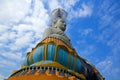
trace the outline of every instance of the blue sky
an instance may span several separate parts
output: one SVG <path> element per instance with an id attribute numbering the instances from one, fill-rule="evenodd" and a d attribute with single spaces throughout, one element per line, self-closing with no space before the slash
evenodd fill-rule
<path id="1" fill-rule="evenodd" d="M 120 75 L 120 21 L 120 9 L 119 3 L 120 5 L 120 0 L 18 0 L 0 0 L 0 52 L 1 50 L 0 57 L 0 80 L 2 80 L 7 77 L 11 74 L 12 70 L 19 69 L 24 59 L 27 52 L 32 50 L 30 49 L 34 47 L 35 47 L 36 44 L 41 41 L 42 36 L 43 32 L 50 24 L 50 19 L 49 15 L 51 11 L 52 10 L 59 7 L 65 9 L 68 13 L 67 25 L 67 29 L 65 33 L 70 37 L 71 41 L 72 44 L 80 56 L 84 57 L 85 58 L 89 61 L 96 66 L 96 67 L 106 79 L 107 80 L 120 80 L 119 73 Z"/>

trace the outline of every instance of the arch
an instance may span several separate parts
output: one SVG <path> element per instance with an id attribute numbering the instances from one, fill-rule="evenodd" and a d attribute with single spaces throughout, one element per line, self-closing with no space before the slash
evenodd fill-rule
<path id="1" fill-rule="evenodd" d="M 57 62 L 61 64 L 66 67 L 67 67 L 68 63 L 68 52 L 65 48 L 61 47 L 59 47 L 58 52 L 58 56 L 57 54 L 58 58 L 57 56 Z"/>
<path id="2" fill-rule="evenodd" d="M 54 61 L 54 57 L 56 52 L 56 45 L 53 43 L 49 43 L 48 45 L 47 43 L 46 56 L 47 60 L 49 60 Z"/>
<path id="3" fill-rule="evenodd" d="M 39 62 L 39 61 L 44 59 L 44 45 L 42 45 L 38 46 L 33 52 L 32 57 L 34 63 Z"/>
<path id="4" fill-rule="evenodd" d="M 69 52 L 69 50 L 66 46 L 62 45 L 58 45 L 58 48 L 62 48 L 68 52 Z"/>
<path id="5" fill-rule="evenodd" d="M 80 73 L 82 68 L 82 64 L 80 59 L 77 57 L 76 58 L 76 64 L 77 62 L 75 69 L 75 71 Z"/>
<path id="6" fill-rule="evenodd" d="M 30 59 L 30 55 L 27 55 L 27 65 L 31 65 L 32 63 Z"/>
<path id="7" fill-rule="evenodd" d="M 24 66 L 28 66 L 27 61 L 27 55 L 25 59 L 26 60 L 24 60 L 22 65 Z"/>

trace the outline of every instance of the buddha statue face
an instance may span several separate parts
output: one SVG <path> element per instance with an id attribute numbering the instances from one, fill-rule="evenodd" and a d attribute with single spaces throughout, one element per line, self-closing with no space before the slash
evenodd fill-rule
<path id="1" fill-rule="evenodd" d="M 57 19 L 53 22 L 52 27 L 58 28 L 63 31 L 65 31 L 66 27 L 66 24 L 64 20 L 60 18 Z"/>

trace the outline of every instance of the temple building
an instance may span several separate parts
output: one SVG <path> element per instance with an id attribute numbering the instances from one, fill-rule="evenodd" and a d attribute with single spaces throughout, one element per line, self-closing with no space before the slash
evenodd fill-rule
<path id="1" fill-rule="evenodd" d="M 7 80 L 104 80 L 104 79 L 97 69 L 96 70 L 95 66 L 90 63 L 85 59 L 78 55 L 71 43 L 69 38 L 64 32 L 66 29 L 66 22 L 67 12 L 62 9 L 58 8 L 58 9 L 53 10 L 51 14 L 52 20 L 51 26 L 45 30 L 45 31 L 43 35 L 42 41 L 39 42 L 36 46 L 37 47 L 32 48 L 31 52 L 28 52 L 24 61 L 22 65 L 21 64 L 21 69 L 13 71 L 13 73 L 9 76 Z"/>

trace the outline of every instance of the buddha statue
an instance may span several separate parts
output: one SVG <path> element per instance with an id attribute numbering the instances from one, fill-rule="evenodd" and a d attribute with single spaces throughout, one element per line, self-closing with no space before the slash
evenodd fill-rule
<path id="1" fill-rule="evenodd" d="M 66 25 L 65 21 L 61 16 L 57 16 L 52 23 L 51 27 L 47 28 L 44 32 L 43 37 L 43 39 L 50 37 L 57 38 L 65 42 L 66 43 L 68 44 L 66 45 L 72 46 L 70 42 L 70 40 L 66 34 L 64 32 L 66 29 Z"/>

